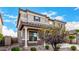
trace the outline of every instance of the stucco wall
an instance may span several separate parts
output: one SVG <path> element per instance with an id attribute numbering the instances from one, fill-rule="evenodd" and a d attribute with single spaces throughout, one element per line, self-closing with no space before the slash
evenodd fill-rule
<path id="1" fill-rule="evenodd" d="M 28 21 L 31 22 L 42 23 L 43 23 L 46 24 L 44 23 L 48 24 L 48 18 L 44 17 L 45 16 L 40 16 L 40 15 L 28 12 Z M 34 21 L 34 16 L 40 17 L 40 22 Z"/>

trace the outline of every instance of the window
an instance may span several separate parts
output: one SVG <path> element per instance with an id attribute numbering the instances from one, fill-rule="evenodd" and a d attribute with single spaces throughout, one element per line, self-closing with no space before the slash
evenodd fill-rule
<path id="1" fill-rule="evenodd" d="M 29 40 L 32 41 L 36 41 L 37 39 L 37 32 L 30 31 L 29 34 Z"/>
<path id="2" fill-rule="evenodd" d="M 34 16 L 34 21 L 39 21 L 40 23 L 40 17 L 36 16 Z"/>

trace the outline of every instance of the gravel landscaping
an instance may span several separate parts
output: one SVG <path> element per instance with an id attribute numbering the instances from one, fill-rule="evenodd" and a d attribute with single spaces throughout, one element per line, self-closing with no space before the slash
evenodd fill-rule
<path id="1" fill-rule="evenodd" d="M 35 46 L 28 46 L 28 48 L 19 47 L 19 45 L 20 44 L 13 44 L 15 45 L 7 46 L 0 47 L 0 51 L 11 51 L 11 48 L 16 47 L 18 47 L 22 50 L 20 51 L 32 51 L 30 50 L 32 47 L 36 48 L 37 51 L 53 51 L 53 49 L 51 45 L 49 45 L 49 49 L 46 49 L 45 46 L 41 45 Z M 59 51 L 73 51 L 69 48 L 72 46 L 76 46 L 77 50 L 75 51 L 79 51 L 79 44 L 73 44 L 63 43 L 58 45 L 60 45 L 60 47 Z"/>
<path id="2" fill-rule="evenodd" d="M 61 51 L 71 51 L 70 47 L 72 46 L 76 46 L 78 52 L 79 50 L 79 44 L 74 44 L 62 43 L 64 44 L 59 44 L 61 45 L 60 50 Z"/>

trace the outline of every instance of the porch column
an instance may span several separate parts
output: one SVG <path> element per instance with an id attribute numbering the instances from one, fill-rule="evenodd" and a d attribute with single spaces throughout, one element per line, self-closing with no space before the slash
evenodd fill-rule
<path id="1" fill-rule="evenodd" d="M 44 38 L 45 40 L 46 30 L 46 29 L 44 29 Z M 44 39 L 44 46 L 46 46 L 46 43 Z"/>
<path id="2" fill-rule="evenodd" d="M 27 36 L 28 36 L 27 32 L 27 28 L 25 28 L 25 47 L 27 47 L 27 40 L 28 40 Z"/>

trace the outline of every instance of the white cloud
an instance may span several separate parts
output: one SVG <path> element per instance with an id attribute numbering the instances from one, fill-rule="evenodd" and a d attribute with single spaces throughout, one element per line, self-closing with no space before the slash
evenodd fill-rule
<path id="1" fill-rule="evenodd" d="M 62 16 L 56 16 L 54 19 L 62 21 L 63 19 L 64 21 L 64 17 Z"/>
<path id="2" fill-rule="evenodd" d="M 10 18 L 17 18 L 17 16 L 6 14 L 3 15 L 6 16 Z"/>
<path id="3" fill-rule="evenodd" d="M 13 31 L 12 29 L 8 29 L 7 26 L 3 26 L 3 28 L 2 32 L 4 36 L 8 36 L 17 37 L 17 32 Z"/>
<path id="4" fill-rule="evenodd" d="M 0 13 L 4 15 L 2 16 L 6 16 L 10 18 L 16 18 L 18 17 L 10 14 L 6 14 L 2 9 L 0 9 Z"/>
<path id="5" fill-rule="evenodd" d="M 66 26 L 66 30 L 70 30 L 79 29 L 79 22 L 73 22 L 75 21 L 71 22 L 67 22 Z"/>
<path id="6" fill-rule="evenodd" d="M 50 11 L 46 12 L 41 13 L 45 15 L 46 15 L 52 19 L 63 20 L 64 20 L 64 16 L 56 16 L 57 14 L 57 12 L 53 11 Z M 52 16 L 56 15 L 55 16 L 55 17 Z"/>
<path id="7" fill-rule="evenodd" d="M 6 20 L 8 19 L 4 20 L 4 22 L 11 22 L 11 20 Z"/>
<path id="8" fill-rule="evenodd" d="M 17 16 L 9 15 L 9 18 L 17 18 Z"/>
<path id="9" fill-rule="evenodd" d="M 3 14 L 4 14 L 4 10 L 3 12 L 0 8 L 0 13 Z"/>
<path id="10" fill-rule="evenodd" d="M 74 9 L 75 11 L 79 9 L 79 7 L 77 7 Z"/>
<path id="11" fill-rule="evenodd" d="M 5 19 L 4 22 L 12 23 L 12 24 L 16 25 L 16 20 L 10 20 L 12 19 L 8 20 L 10 19 Z"/>
<path id="12" fill-rule="evenodd" d="M 41 13 L 50 17 L 57 14 L 57 12 L 53 11 L 50 11 L 46 12 Z"/>

